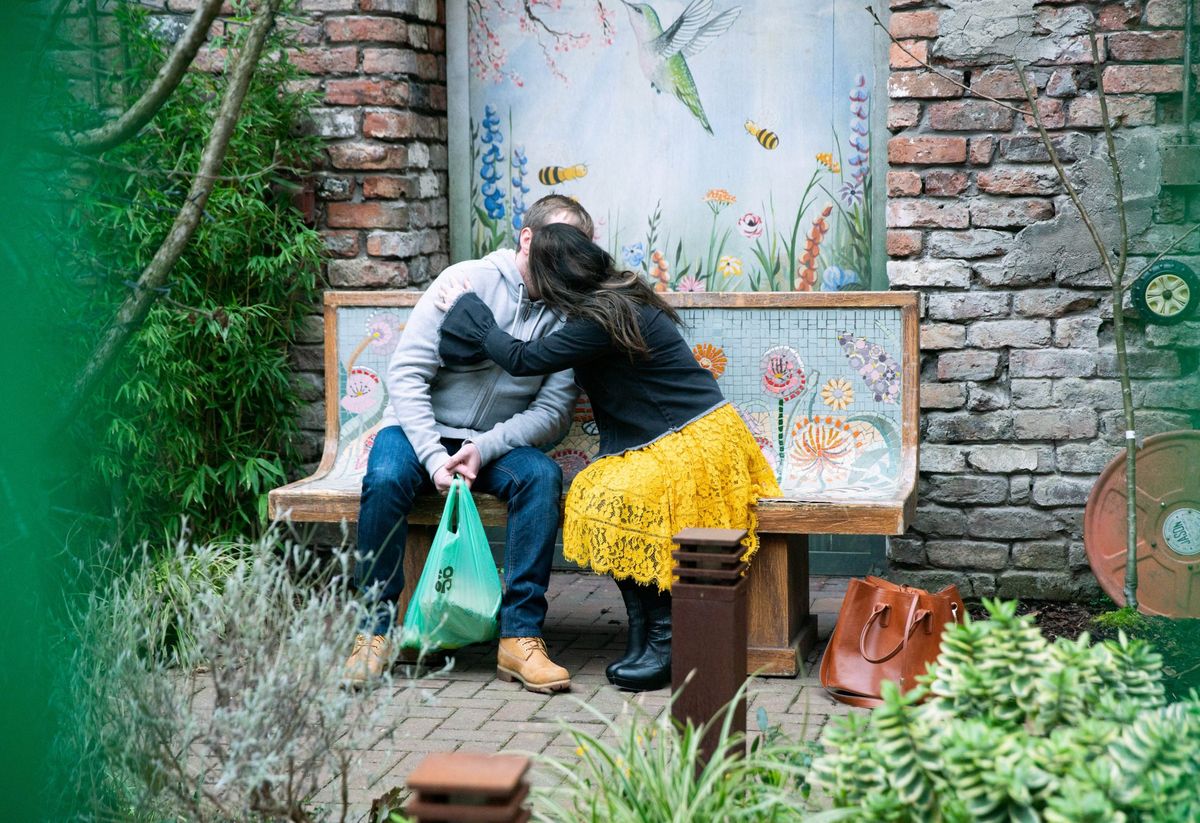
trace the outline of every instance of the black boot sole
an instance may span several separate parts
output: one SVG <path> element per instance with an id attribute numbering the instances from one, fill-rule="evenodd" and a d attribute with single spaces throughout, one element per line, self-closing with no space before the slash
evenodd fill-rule
<path id="1" fill-rule="evenodd" d="M 669 685 L 671 681 L 669 670 L 665 676 L 661 676 L 652 680 L 643 681 L 639 680 L 631 680 L 615 676 L 609 677 L 609 682 L 618 688 L 629 691 L 638 692 L 657 690 L 665 687 Z"/>

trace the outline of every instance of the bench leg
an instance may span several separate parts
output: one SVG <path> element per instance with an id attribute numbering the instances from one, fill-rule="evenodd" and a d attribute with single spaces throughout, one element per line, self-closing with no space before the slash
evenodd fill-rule
<path id="1" fill-rule="evenodd" d="M 816 643 L 816 620 L 809 610 L 810 603 L 808 575 L 808 536 L 804 534 L 764 534 L 760 535 L 760 547 L 748 573 L 748 633 L 747 674 L 758 672 L 773 676 L 794 676 L 801 672 L 803 660 Z"/>
<path id="2" fill-rule="evenodd" d="M 401 624 L 409 606 L 412 594 L 425 566 L 436 531 L 435 526 L 413 524 L 409 523 L 403 568 L 405 584 L 404 589 L 398 598 L 396 619 L 397 627 Z"/>

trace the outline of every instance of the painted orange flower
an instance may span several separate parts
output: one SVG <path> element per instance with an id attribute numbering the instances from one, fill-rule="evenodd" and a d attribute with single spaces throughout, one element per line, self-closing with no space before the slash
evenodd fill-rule
<path id="1" fill-rule="evenodd" d="M 843 477 L 861 448 L 861 430 L 846 423 L 841 417 L 825 416 L 815 416 L 811 418 L 803 417 L 793 425 L 791 434 L 790 465 L 792 471 L 801 477 L 814 476 L 821 482 Z"/>
<path id="2" fill-rule="evenodd" d="M 736 202 L 736 197 L 726 190 L 721 188 L 715 188 L 707 191 L 704 197 L 704 202 L 711 203 L 717 203 L 723 205 L 729 205 Z"/>
<path id="3" fill-rule="evenodd" d="M 709 343 L 698 343 L 693 347 L 692 352 L 698 364 L 712 374 L 714 378 L 720 378 L 726 369 L 727 363 L 727 358 L 721 348 Z"/>

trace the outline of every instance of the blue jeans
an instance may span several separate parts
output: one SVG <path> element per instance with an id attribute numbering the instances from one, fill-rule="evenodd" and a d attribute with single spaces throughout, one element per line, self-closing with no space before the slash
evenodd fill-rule
<path id="1" fill-rule="evenodd" d="M 539 449 L 524 447 L 515 449 L 483 467 L 472 485 L 472 491 L 495 495 L 509 504 L 504 567 L 505 588 L 500 611 L 501 637 L 541 636 L 547 607 L 545 593 L 548 585 L 558 524 L 563 477 L 559 466 Z M 392 618 L 388 610 L 404 588 L 403 560 L 408 529 L 407 518 L 417 494 L 435 487 L 400 426 L 388 426 L 377 432 L 362 485 L 355 578 L 360 591 L 382 582 L 369 623 L 361 629 L 384 635 L 391 629 Z M 461 445 L 461 441 L 442 441 L 452 455 Z"/>

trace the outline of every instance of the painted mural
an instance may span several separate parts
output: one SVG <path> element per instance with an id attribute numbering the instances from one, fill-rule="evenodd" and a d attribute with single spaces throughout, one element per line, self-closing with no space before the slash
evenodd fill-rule
<path id="1" fill-rule="evenodd" d="M 898 309 L 882 307 L 850 309 L 742 308 L 682 309 L 683 331 L 698 363 L 713 374 L 724 394 L 746 422 L 789 499 L 888 498 L 895 493 L 899 477 L 901 414 L 901 317 Z M 312 485 L 325 489 L 357 491 L 388 400 L 382 380 L 410 308 L 343 307 L 338 309 L 338 381 L 339 445 L 333 469 Z M 576 403 L 571 427 L 559 442 L 545 445 L 545 450 L 562 467 L 566 484 L 597 457 L 599 433 L 586 395 Z"/>
<path id="2" fill-rule="evenodd" d="M 608 0 L 568 3 L 557 0 L 469 0 L 467 16 L 470 165 L 455 169 L 456 191 L 470 194 L 469 243 L 456 242 L 457 254 L 477 257 L 512 243 L 529 203 L 552 191 L 577 198 L 597 219 L 597 239 L 623 267 L 641 271 L 661 291 L 864 290 L 883 285 L 872 280 L 871 69 L 874 45 L 861 4 L 837 0 L 782 4 L 761 0 L 657 0 L 653 4 Z"/>

